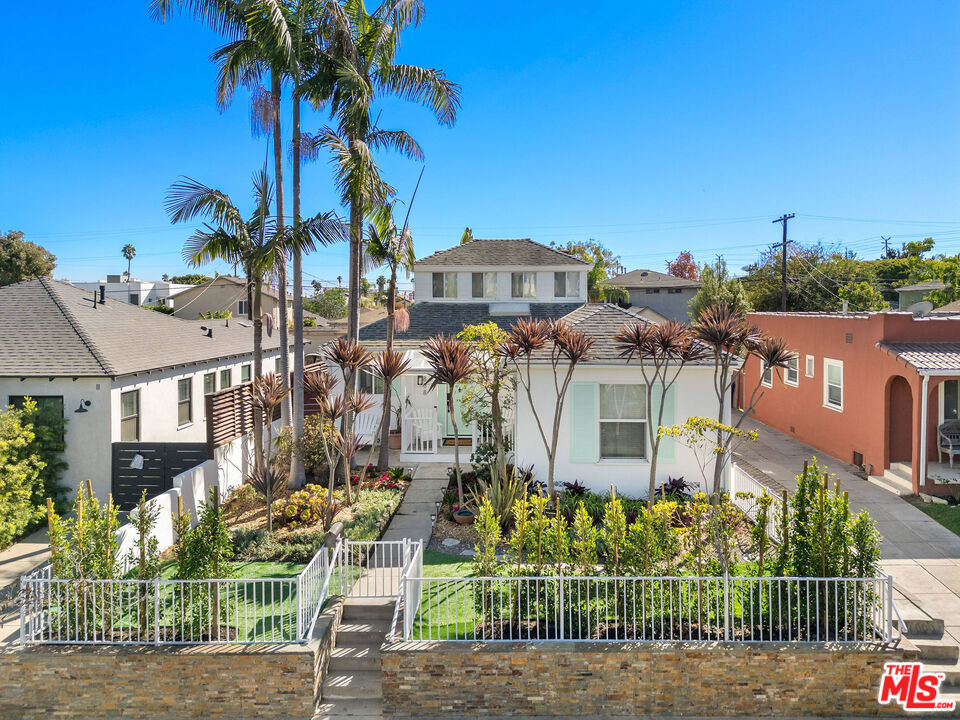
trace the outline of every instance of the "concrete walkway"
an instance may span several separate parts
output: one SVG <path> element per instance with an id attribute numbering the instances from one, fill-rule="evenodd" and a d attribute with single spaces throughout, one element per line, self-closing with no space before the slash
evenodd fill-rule
<path id="1" fill-rule="evenodd" d="M 50 558 L 47 529 L 44 527 L 35 531 L 19 542 L 0 552 L 0 646 L 16 641 L 19 634 L 19 610 L 16 600 L 21 576 L 34 570 L 48 562 Z"/>
<path id="2" fill-rule="evenodd" d="M 868 511 L 875 521 L 882 538 L 882 568 L 893 576 L 896 589 L 930 616 L 944 619 L 947 633 L 960 643 L 960 538 L 902 498 L 860 478 L 849 465 L 749 418 L 743 422 L 743 428 L 757 431 L 760 437 L 757 443 L 745 441 L 735 448 L 735 455 L 768 475 L 792 492 L 796 489 L 795 477 L 802 469 L 804 461 L 816 457 L 840 483 L 841 490 L 848 490 L 852 512 Z"/>
<path id="3" fill-rule="evenodd" d="M 405 539 L 418 540 L 428 543 L 432 534 L 433 523 L 430 516 L 436 513 L 436 502 L 441 500 L 448 483 L 447 474 L 447 465 L 440 463 L 421 463 L 414 468 L 413 479 L 398 510 L 391 521 L 383 537 L 384 541 L 397 541 Z"/>

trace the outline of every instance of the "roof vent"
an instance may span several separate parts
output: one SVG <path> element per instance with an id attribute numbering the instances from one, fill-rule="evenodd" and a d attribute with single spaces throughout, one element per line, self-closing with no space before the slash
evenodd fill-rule
<path id="1" fill-rule="evenodd" d="M 201 331 L 204 332 L 205 337 L 213 338 L 213 329 L 205 326 L 201 326 Z"/>
<path id="2" fill-rule="evenodd" d="M 644 270 L 640 272 L 641 277 L 645 277 L 648 276 L 648 271 Z"/>

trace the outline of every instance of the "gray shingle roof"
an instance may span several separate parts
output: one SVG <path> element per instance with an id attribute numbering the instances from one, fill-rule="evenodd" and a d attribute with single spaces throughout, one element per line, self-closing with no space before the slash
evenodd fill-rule
<path id="1" fill-rule="evenodd" d="M 937 308 L 933 310 L 930 314 L 935 316 L 942 315 L 960 315 L 960 299 Z"/>
<path id="2" fill-rule="evenodd" d="M 610 284 L 627 288 L 701 288 L 701 282 L 677 277 L 651 270 L 643 269 L 638 269 L 617 276 L 609 280 Z"/>
<path id="3" fill-rule="evenodd" d="M 395 333 L 395 344 L 399 347 L 411 348 L 418 347 L 427 339 L 440 333 L 455 335 L 468 325 L 492 321 L 505 330 L 518 319 L 531 317 L 557 320 L 582 306 L 578 303 L 529 303 L 530 310 L 528 314 L 513 313 L 507 314 L 498 314 L 494 303 L 494 315 L 490 311 L 491 304 L 485 303 L 450 303 L 425 301 L 414 303 L 408 310 L 410 317 L 410 327 L 405 333 Z M 386 342 L 386 319 L 381 319 L 360 329 L 360 341 L 367 343 Z"/>
<path id="4" fill-rule="evenodd" d="M 417 261 L 417 265 L 438 266 L 458 266 L 462 267 L 475 266 L 559 266 L 566 265 L 589 268 L 590 264 L 580 259 L 543 244 L 526 239 L 476 239 L 463 245 L 436 252 Z"/>
<path id="5" fill-rule="evenodd" d="M 960 376 L 960 342 L 956 343 L 915 342 L 909 343 L 890 343 L 880 342 L 879 347 L 896 356 L 919 371 L 955 371 Z"/>
<path id="6" fill-rule="evenodd" d="M 104 303 L 94 305 L 91 301 L 93 294 L 69 284 L 47 278 L 36 278 L 0 288 L 0 376 L 115 376 L 253 353 L 253 329 L 238 319 L 198 321 L 184 320 L 108 298 Z M 271 338 L 264 335 L 264 349 L 279 349 L 278 332 Z M 211 328 L 213 337 L 206 337 L 200 327 Z"/>

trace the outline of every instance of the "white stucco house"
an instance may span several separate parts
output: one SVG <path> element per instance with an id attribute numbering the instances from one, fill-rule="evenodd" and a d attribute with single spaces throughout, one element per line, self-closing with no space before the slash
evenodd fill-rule
<path id="1" fill-rule="evenodd" d="M 111 492 L 120 505 L 129 505 L 145 487 L 151 496 L 168 489 L 173 476 L 203 460 L 206 455 L 206 430 L 203 396 L 251 379 L 253 359 L 253 332 L 251 323 L 241 320 L 187 321 L 106 297 L 50 278 L 36 278 L 0 288 L 0 405 L 18 404 L 26 395 L 62 410 L 67 421 L 65 435 L 67 468 L 62 482 L 72 490 L 89 478 L 100 498 Z M 276 334 L 264 338 L 264 371 L 276 371 L 279 366 L 279 343 Z M 143 468 L 130 467 L 137 453 L 143 457 Z"/>
<path id="2" fill-rule="evenodd" d="M 577 480 L 595 490 L 605 490 L 615 483 L 621 492 L 634 496 L 646 495 L 649 475 L 648 450 L 644 430 L 651 415 L 644 406 L 643 377 L 638 366 L 621 360 L 611 338 L 621 326 L 642 322 L 662 322 L 665 317 L 645 307 L 622 308 L 611 304 L 588 304 L 586 299 L 588 263 L 532 240 L 475 240 L 423 258 L 414 264 L 416 301 L 409 309 L 409 329 L 395 334 L 395 347 L 407 353 L 412 369 L 396 383 L 392 412 L 400 411 L 401 461 L 453 462 L 453 431 L 446 412 L 445 389 L 427 390 L 426 378 L 429 370 L 418 348 L 429 338 L 440 333 L 455 335 L 467 325 L 491 321 L 506 329 L 520 318 L 561 319 L 595 339 L 593 359 L 577 366 L 562 414 L 555 476 L 558 483 Z M 667 396 L 664 424 L 674 424 L 694 415 L 716 416 L 712 362 L 687 366 Z M 519 388 L 508 430 L 517 464 L 531 465 L 543 480 L 547 470 L 547 456 L 525 391 Z M 658 483 L 680 475 L 693 482 L 701 477 L 692 451 L 665 439 L 658 460 Z M 549 429 L 555 404 L 553 372 L 548 361 L 537 360 L 532 369 L 532 401 Z M 376 322 L 360 330 L 360 341 L 374 351 L 385 345 L 385 321 Z M 461 422 L 461 458 L 467 461 L 474 445 L 483 441 L 482 431 Z M 362 389 L 375 395 L 383 391 L 369 376 L 361 381 Z"/>
<path id="3" fill-rule="evenodd" d="M 135 278 L 118 275 L 108 275 L 106 279 L 93 282 L 75 282 L 74 285 L 90 292 L 99 292 L 102 287 L 106 297 L 135 305 L 164 305 L 173 308 L 171 297 L 194 286 L 187 284 L 172 283 L 168 281 L 146 281 Z"/>

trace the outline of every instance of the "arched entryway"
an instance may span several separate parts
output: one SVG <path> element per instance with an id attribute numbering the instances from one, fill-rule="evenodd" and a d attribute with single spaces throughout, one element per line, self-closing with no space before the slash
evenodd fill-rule
<path id="1" fill-rule="evenodd" d="M 891 379 L 888 388 L 888 403 L 887 432 L 890 463 L 901 462 L 911 462 L 912 458 L 913 412 L 913 403 L 912 390 L 908 381 L 901 376 L 896 376 Z"/>

